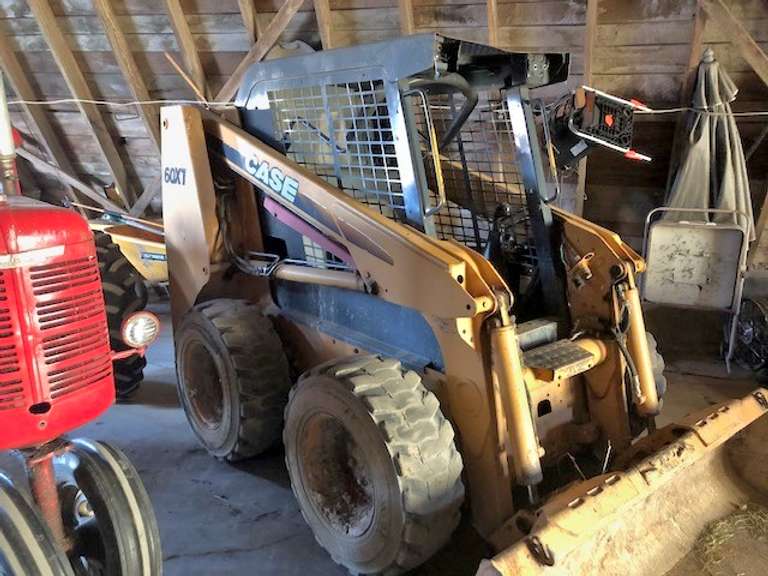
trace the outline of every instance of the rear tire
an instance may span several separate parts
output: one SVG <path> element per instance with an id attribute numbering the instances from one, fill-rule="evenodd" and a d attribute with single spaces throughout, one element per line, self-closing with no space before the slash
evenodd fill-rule
<path id="1" fill-rule="evenodd" d="M 160 576 L 162 572 L 162 557 L 158 527 L 150 499 L 136 470 L 122 451 L 105 443 L 78 439 L 70 442 L 67 451 L 55 459 L 60 490 L 63 521 L 72 534 L 75 545 L 70 561 L 77 574 L 102 574 L 112 576 Z M 83 504 L 92 512 L 84 516 L 79 512 Z"/>
<path id="2" fill-rule="evenodd" d="M 289 366 L 279 337 L 270 319 L 262 315 L 258 308 L 242 300 L 218 299 L 197 305 L 187 313 L 176 332 L 176 363 L 179 396 L 192 429 L 205 448 L 214 456 L 233 461 L 255 456 L 269 448 L 281 437 L 283 412 L 291 385 Z"/>
<path id="3" fill-rule="evenodd" d="M 74 576 L 65 554 L 58 549 L 48 528 L 38 513 L 17 490 L 8 478 L 0 473 L 0 573 L 4 576 L 25 576 L 29 575 L 46 576 Z"/>
<path id="4" fill-rule="evenodd" d="M 108 234 L 95 231 L 94 236 L 105 301 L 111 346 L 113 350 L 122 351 L 130 348 L 122 341 L 121 330 L 123 322 L 128 315 L 145 308 L 148 300 L 148 291 L 139 273 L 121 252 L 119 246 L 113 242 Z M 143 370 L 146 365 L 146 359 L 138 354 L 127 358 L 115 361 L 113 367 L 117 398 L 126 399 L 137 391 L 143 378 Z"/>
<path id="5" fill-rule="evenodd" d="M 399 361 L 370 356 L 350 358 L 325 364 L 305 374 L 292 392 L 286 412 L 284 439 L 287 465 L 293 490 L 303 515 L 321 546 L 327 550 L 335 561 L 354 573 L 395 575 L 417 567 L 445 545 L 459 522 L 464 489 L 461 479 L 463 464 L 455 445 L 453 428 L 443 415 L 436 397 L 424 387 L 418 374 L 403 369 Z"/>

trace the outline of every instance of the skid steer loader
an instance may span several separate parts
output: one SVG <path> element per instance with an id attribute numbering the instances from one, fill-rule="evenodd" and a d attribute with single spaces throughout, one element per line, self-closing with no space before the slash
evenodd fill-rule
<path id="1" fill-rule="evenodd" d="M 480 565 L 481 574 L 663 574 L 688 552 L 703 527 L 768 489 L 764 447 L 744 430 L 766 425 L 768 391 L 760 389 L 740 400 L 714 406 L 675 425 L 654 429 L 665 387 L 663 365 L 645 329 L 636 283 L 645 263 L 617 235 L 554 206 L 546 165 L 568 165 L 599 144 L 631 155 L 632 104 L 588 89 L 545 109 L 531 100 L 529 89 L 566 80 L 568 56 L 513 53 L 431 34 L 262 62 L 249 69 L 237 95 L 235 117 L 228 119 L 194 107 L 174 106 L 162 110 L 163 201 L 180 397 L 193 431 L 211 454 L 232 461 L 260 454 L 282 437 L 293 492 L 318 542 L 353 574 L 398 574 L 421 565 L 448 541 L 463 512 L 498 553 Z M 548 145 L 546 156 L 540 150 L 537 115 Z"/>

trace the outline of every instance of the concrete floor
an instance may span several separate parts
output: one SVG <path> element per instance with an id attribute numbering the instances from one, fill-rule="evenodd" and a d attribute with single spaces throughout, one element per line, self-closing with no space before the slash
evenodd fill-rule
<path id="1" fill-rule="evenodd" d="M 345 574 L 316 543 L 300 514 L 290 488 L 281 450 L 277 448 L 265 455 L 245 464 L 232 466 L 209 457 L 196 441 L 177 402 L 171 329 L 167 325 L 160 339 L 149 352 L 145 384 L 131 403 L 116 406 L 100 419 L 79 431 L 79 435 L 114 443 L 127 453 L 139 470 L 152 498 L 160 527 L 167 575 L 258 574 L 307 576 Z M 667 353 L 669 387 L 662 424 L 725 398 L 742 396 L 756 386 L 749 374 L 727 375 L 711 357 L 671 358 Z M 487 552 L 465 526 L 460 531 L 461 546 L 451 546 L 422 573 L 473 574 L 478 559 Z M 0 455 L 0 468 L 18 475 L 18 464 L 6 455 Z M 167 306 L 155 306 L 168 324 Z M 659 342 L 663 353 L 665 344 L 663 337 Z M 466 553 L 467 541 L 472 552 Z"/>

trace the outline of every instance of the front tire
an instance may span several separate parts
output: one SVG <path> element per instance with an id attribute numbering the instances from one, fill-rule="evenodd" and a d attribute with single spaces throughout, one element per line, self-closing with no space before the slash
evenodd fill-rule
<path id="1" fill-rule="evenodd" d="M 102 574 L 106 576 L 160 576 L 162 572 L 162 557 L 158 527 L 150 499 L 136 470 L 122 451 L 105 443 L 78 439 L 70 442 L 67 450 L 55 459 L 63 520 L 76 544 L 69 558 L 77 574 Z"/>
<path id="2" fill-rule="evenodd" d="M 292 392 L 286 412 L 284 439 L 287 465 L 293 489 L 303 515 L 320 543 L 336 561 L 355 574 L 398 574 L 419 566 L 446 544 L 459 521 L 464 492 L 461 476 L 463 464 L 455 445 L 453 428 L 443 415 L 436 397 L 424 387 L 418 374 L 403 369 L 399 361 L 368 356 L 352 358 L 325 364 L 305 374 Z"/>
<path id="3" fill-rule="evenodd" d="M 64 553 L 58 549 L 49 530 L 38 513 L 24 498 L 7 477 L 0 473 L 0 573 L 4 576 L 25 576 L 34 574 L 40 576 L 73 576 L 72 570 Z"/>
<path id="4" fill-rule="evenodd" d="M 270 319 L 262 315 L 257 307 L 241 300 L 218 299 L 197 305 L 186 314 L 176 333 L 176 363 L 179 396 L 191 427 L 203 446 L 214 456 L 232 461 L 248 458 L 263 452 L 279 440 L 282 428 L 283 413 L 291 383 L 288 363 L 279 337 Z"/>

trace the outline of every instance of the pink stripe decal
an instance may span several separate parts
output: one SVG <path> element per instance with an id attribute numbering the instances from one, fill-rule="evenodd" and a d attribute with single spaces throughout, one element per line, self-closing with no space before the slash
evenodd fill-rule
<path id="1" fill-rule="evenodd" d="M 330 239 L 317 229 L 266 195 L 264 201 L 264 208 L 271 213 L 281 222 L 298 233 L 307 237 L 320 246 L 326 251 L 329 252 L 349 265 L 354 265 L 351 256 L 345 247 Z"/>

